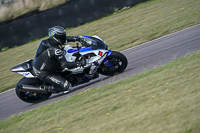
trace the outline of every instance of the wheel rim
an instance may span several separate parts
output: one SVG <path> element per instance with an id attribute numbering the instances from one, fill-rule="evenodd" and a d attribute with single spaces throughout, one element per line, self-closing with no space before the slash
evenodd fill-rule
<path id="1" fill-rule="evenodd" d="M 118 71 L 123 68 L 123 61 L 121 59 L 115 58 L 110 58 L 112 59 L 108 59 L 104 64 L 103 72 L 104 71 L 116 71 L 117 70 Z"/>

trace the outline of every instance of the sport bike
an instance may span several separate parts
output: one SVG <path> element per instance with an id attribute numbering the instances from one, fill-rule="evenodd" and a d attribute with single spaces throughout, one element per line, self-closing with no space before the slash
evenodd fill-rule
<path id="1" fill-rule="evenodd" d="M 65 68 L 56 70 L 56 72 L 71 83 L 72 87 L 88 82 L 99 77 L 99 74 L 110 76 L 123 72 L 126 68 L 128 63 L 127 59 L 122 53 L 115 51 L 108 50 L 108 47 L 104 41 L 100 37 L 96 36 L 78 36 L 82 41 L 80 47 L 78 42 L 76 46 L 66 45 L 62 48 L 64 52 L 65 57 L 68 62 L 73 62 L 81 60 L 83 57 L 86 61 L 86 65 L 83 67 L 79 67 L 71 69 Z M 17 84 L 15 90 L 18 97 L 22 100 L 29 103 L 35 103 L 43 101 L 49 98 L 52 94 L 52 92 L 48 92 L 40 87 L 44 85 L 50 85 L 44 83 L 37 78 L 34 74 L 32 65 L 33 59 L 29 59 L 31 60 L 26 61 L 11 68 L 11 71 L 24 75 L 24 76 Z M 59 92 L 53 92 L 56 93 L 61 93 Z"/>

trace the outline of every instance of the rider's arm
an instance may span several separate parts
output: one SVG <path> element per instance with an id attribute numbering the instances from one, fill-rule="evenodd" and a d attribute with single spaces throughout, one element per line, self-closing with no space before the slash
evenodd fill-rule
<path id="1" fill-rule="evenodd" d="M 78 67 L 79 64 L 76 62 L 67 62 L 67 61 L 64 56 L 63 51 L 61 49 L 51 48 L 53 56 L 60 64 L 60 65 L 62 68 L 66 68 L 66 67 L 70 69 L 73 68 Z"/>
<path id="2" fill-rule="evenodd" d="M 75 36 L 66 36 L 66 40 L 67 42 L 71 42 L 80 41 L 80 38 L 79 38 Z"/>
<path id="3" fill-rule="evenodd" d="M 85 62 L 81 61 L 72 62 L 68 62 L 65 58 L 62 50 L 61 49 L 51 48 L 51 49 L 53 53 L 53 57 L 59 62 L 61 67 L 64 68 L 66 68 L 71 69 L 77 67 L 86 65 L 85 64 Z"/>
<path id="4" fill-rule="evenodd" d="M 73 42 L 77 41 L 81 42 L 83 46 L 86 46 L 87 44 L 88 43 L 79 37 L 77 36 L 66 36 L 66 42 Z"/>

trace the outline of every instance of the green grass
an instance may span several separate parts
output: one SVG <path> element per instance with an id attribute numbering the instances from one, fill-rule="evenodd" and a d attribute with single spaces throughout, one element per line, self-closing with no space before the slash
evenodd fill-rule
<path id="1" fill-rule="evenodd" d="M 63 100 L 47 105 L 38 108 L 16 116 L 12 115 L 10 119 L 0 122 L 0 132 L 5 133 L 19 132 L 22 133 L 46 133 L 44 132 L 53 133 L 57 132 L 92 133 L 148 133 L 200 133 L 200 98 L 199 100 L 200 94 L 200 52 L 198 52 L 176 60 L 152 70 L 147 71 L 108 85 L 94 89 L 88 89 L 78 94 L 69 97 Z"/>
<path id="2" fill-rule="evenodd" d="M 153 0 L 148 2 L 136 5 L 136 6 L 118 13 L 113 14 L 98 20 L 83 25 L 78 27 L 74 28 L 67 29 L 67 35 L 97 35 L 104 39 L 107 44 L 111 50 L 116 50 L 120 51 L 151 40 L 186 28 L 200 23 L 200 0 Z M 4 52 L 1 52 L 0 55 L 0 92 L 2 92 L 15 86 L 17 82 L 22 76 L 10 72 L 9 69 L 13 66 L 31 58 L 34 58 L 34 54 L 41 40 L 42 39 L 35 41 L 19 47 L 10 49 Z"/>

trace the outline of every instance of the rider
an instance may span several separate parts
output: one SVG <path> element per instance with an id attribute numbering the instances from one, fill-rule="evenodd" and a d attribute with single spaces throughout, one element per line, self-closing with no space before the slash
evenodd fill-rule
<path id="1" fill-rule="evenodd" d="M 86 65 L 86 60 L 82 59 L 80 61 L 72 62 L 67 62 L 64 56 L 65 52 L 61 49 L 61 45 L 63 45 L 67 42 L 70 42 L 81 41 L 81 39 L 75 36 L 66 36 L 66 33 L 64 28 L 59 26 L 55 26 L 51 28 L 48 31 L 49 38 L 45 40 L 42 40 L 36 52 L 35 57 L 33 63 L 33 70 L 35 75 L 42 81 L 45 83 L 52 84 L 48 86 L 46 85 L 41 86 L 42 89 L 44 89 L 49 92 L 53 92 L 68 91 L 72 84 L 65 79 L 55 72 L 59 67 L 64 68 L 72 68 L 84 66 Z"/>

